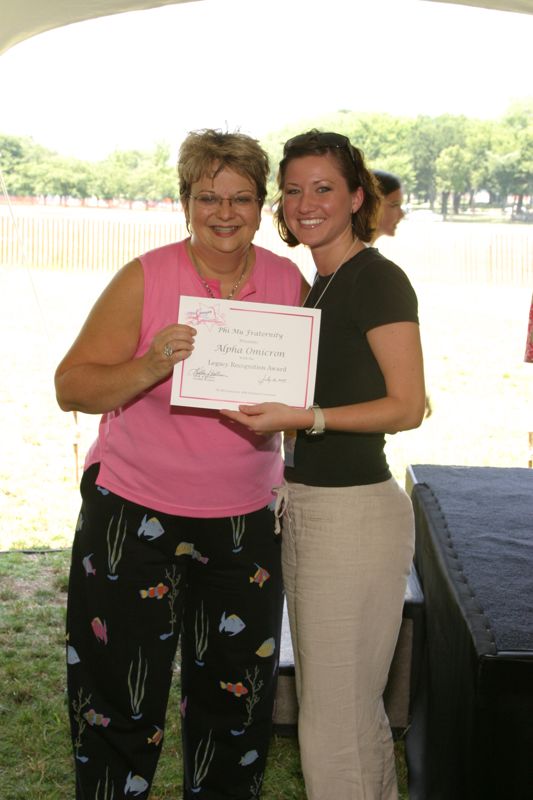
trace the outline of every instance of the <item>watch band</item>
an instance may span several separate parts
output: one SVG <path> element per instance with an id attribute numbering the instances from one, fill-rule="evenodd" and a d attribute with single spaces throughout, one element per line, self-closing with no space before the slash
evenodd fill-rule
<path id="1" fill-rule="evenodd" d="M 317 436 L 322 435 L 325 431 L 325 420 L 323 412 L 319 405 L 314 404 L 311 410 L 313 411 L 314 417 L 313 425 L 309 428 L 305 430 L 305 433 L 310 436 Z"/>

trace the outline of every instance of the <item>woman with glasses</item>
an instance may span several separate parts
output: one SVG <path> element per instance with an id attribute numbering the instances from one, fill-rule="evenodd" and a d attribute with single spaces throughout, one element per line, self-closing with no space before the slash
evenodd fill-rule
<path id="1" fill-rule="evenodd" d="M 262 436 L 231 424 L 216 411 L 170 406 L 173 366 L 189 357 L 194 346 L 195 328 L 177 323 L 180 295 L 299 306 L 303 279 L 293 263 L 251 243 L 260 223 L 269 169 L 268 157 L 257 141 L 241 133 L 192 132 L 181 145 L 178 166 L 180 196 L 190 237 L 140 255 L 120 270 L 97 301 L 79 335 L 56 370 L 57 399 L 62 409 L 102 415 L 97 439 L 87 455 L 81 487 L 82 505 L 73 546 L 67 616 L 68 698 L 76 771 L 76 798 L 148 797 L 162 745 L 167 704 L 178 640 L 181 647 L 181 705 L 184 772 L 183 798 L 259 798 L 271 730 L 282 606 L 280 537 L 275 535 L 274 492 L 284 477 L 279 434 Z"/>
<path id="2" fill-rule="evenodd" d="M 283 530 L 283 571 L 294 651 L 299 712 L 298 727 L 303 771 L 309 800 L 393 800 L 397 795 L 393 742 L 382 699 L 401 622 L 405 589 L 413 555 L 414 529 L 411 501 L 392 477 L 384 453 L 385 434 L 418 427 L 424 415 L 424 382 L 416 296 L 403 270 L 363 243 L 371 241 L 379 199 L 373 176 L 365 166 L 361 152 L 340 134 L 311 131 L 287 141 L 279 170 L 280 199 L 276 218 L 281 237 L 290 247 L 302 243 L 311 249 L 317 270 L 316 279 L 303 305 L 321 309 L 320 336 L 314 406 L 303 410 L 269 402 L 224 413 L 254 432 L 296 431 L 296 437 L 285 437 L 287 493 Z"/>

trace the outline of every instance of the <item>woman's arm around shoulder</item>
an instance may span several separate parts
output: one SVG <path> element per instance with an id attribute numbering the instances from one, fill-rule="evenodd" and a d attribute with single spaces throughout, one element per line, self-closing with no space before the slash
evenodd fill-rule
<path id="1" fill-rule="evenodd" d="M 141 262 L 136 259 L 123 266 L 97 300 L 76 339 L 56 369 L 55 378 L 56 396 L 60 406 L 64 411 L 76 410 L 88 413 L 104 413 L 123 405 L 156 383 L 168 377 L 175 363 L 187 357 L 193 349 L 194 328 L 176 324 L 167 326 L 155 335 L 146 353 L 135 358 L 140 334 L 143 308 L 144 278 Z M 169 343 L 173 350 L 171 357 L 163 355 L 163 347 Z"/>

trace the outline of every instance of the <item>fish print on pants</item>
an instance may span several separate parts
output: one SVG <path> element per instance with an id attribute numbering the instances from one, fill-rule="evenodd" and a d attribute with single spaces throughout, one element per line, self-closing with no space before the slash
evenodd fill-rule
<path id="1" fill-rule="evenodd" d="M 86 575 L 87 576 L 92 575 L 96 575 L 96 570 L 93 565 L 91 561 L 91 557 L 93 556 L 93 552 L 83 558 L 82 562 Z"/>
<path id="2" fill-rule="evenodd" d="M 80 663 L 80 658 L 76 650 L 72 645 L 67 645 L 67 664 L 74 665 Z"/>
<path id="3" fill-rule="evenodd" d="M 270 577 L 270 573 L 255 562 L 257 569 L 254 575 L 249 578 L 250 583 L 256 583 L 261 589 L 264 584 Z"/>
<path id="4" fill-rule="evenodd" d="M 240 766 L 247 766 L 255 762 L 259 756 L 258 752 L 254 749 L 249 751 L 243 755 L 239 762 Z"/>
<path id="5" fill-rule="evenodd" d="M 97 639 L 107 645 L 108 640 L 107 631 L 107 627 L 106 622 L 101 620 L 99 617 L 95 617 L 91 622 L 91 626 L 94 634 Z"/>
<path id="6" fill-rule="evenodd" d="M 238 697 L 244 696 L 248 694 L 248 689 L 244 686 L 242 682 L 234 684 L 230 682 L 226 682 L 220 681 L 220 687 L 224 690 L 226 690 L 235 696 Z"/>
<path id="7" fill-rule="evenodd" d="M 219 632 L 223 632 L 227 633 L 231 636 L 234 636 L 240 633 L 246 626 L 242 619 L 235 614 L 231 614 L 226 617 L 226 612 L 224 611 L 221 618 L 219 626 Z"/>
<path id="8" fill-rule="evenodd" d="M 159 520 L 155 516 L 148 519 L 146 513 L 137 532 L 138 538 L 144 538 L 150 541 L 152 541 L 164 534 L 164 529 Z"/>
<path id="9" fill-rule="evenodd" d="M 144 792 L 148 788 L 149 784 L 142 776 L 136 775 L 132 775 L 131 770 L 128 774 L 126 782 L 124 789 L 124 794 L 132 793 L 134 796 L 138 796 Z"/>
<path id="10" fill-rule="evenodd" d="M 181 542 L 178 546 L 175 552 L 176 556 L 186 555 L 190 555 L 193 560 L 196 560 L 203 564 L 208 564 L 209 558 L 201 555 L 201 553 L 195 549 L 193 543 L 185 542 Z"/>
<path id="11" fill-rule="evenodd" d="M 256 655 L 264 658 L 268 657 L 272 655 L 275 649 L 275 638 L 271 637 L 264 641 L 260 647 L 256 651 Z"/>
<path id="12" fill-rule="evenodd" d="M 163 730 L 157 726 L 153 726 L 155 727 L 155 731 L 152 736 L 147 738 L 147 744 L 153 744 L 158 747 L 163 738 Z"/>
<path id="13" fill-rule="evenodd" d="M 188 699 L 186 695 L 181 702 L 179 708 L 181 717 L 184 719 L 186 715 L 187 705 Z"/>
<path id="14" fill-rule="evenodd" d="M 94 726 L 101 726 L 107 728 L 110 722 L 110 718 L 106 717 L 101 713 L 96 712 L 94 709 L 90 709 L 82 715 L 87 721 L 89 725 Z"/>
<path id="15" fill-rule="evenodd" d="M 143 589 L 139 590 L 140 595 L 142 599 L 151 598 L 155 598 L 158 600 L 162 599 L 167 592 L 169 591 L 169 587 L 160 582 L 156 587 L 150 587 L 147 589 Z"/>

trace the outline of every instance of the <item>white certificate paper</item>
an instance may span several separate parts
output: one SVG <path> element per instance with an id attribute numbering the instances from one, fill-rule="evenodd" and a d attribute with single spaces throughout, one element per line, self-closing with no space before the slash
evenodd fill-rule
<path id="1" fill-rule="evenodd" d="M 180 300 L 178 322 L 196 328 L 195 346 L 191 356 L 175 365 L 170 404 L 213 409 L 237 409 L 239 405 L 267 402 L 281 402 L 297 408 L 306 408 L 313 404 L 321 310 L 271 304 L 182 296 Z"/>

